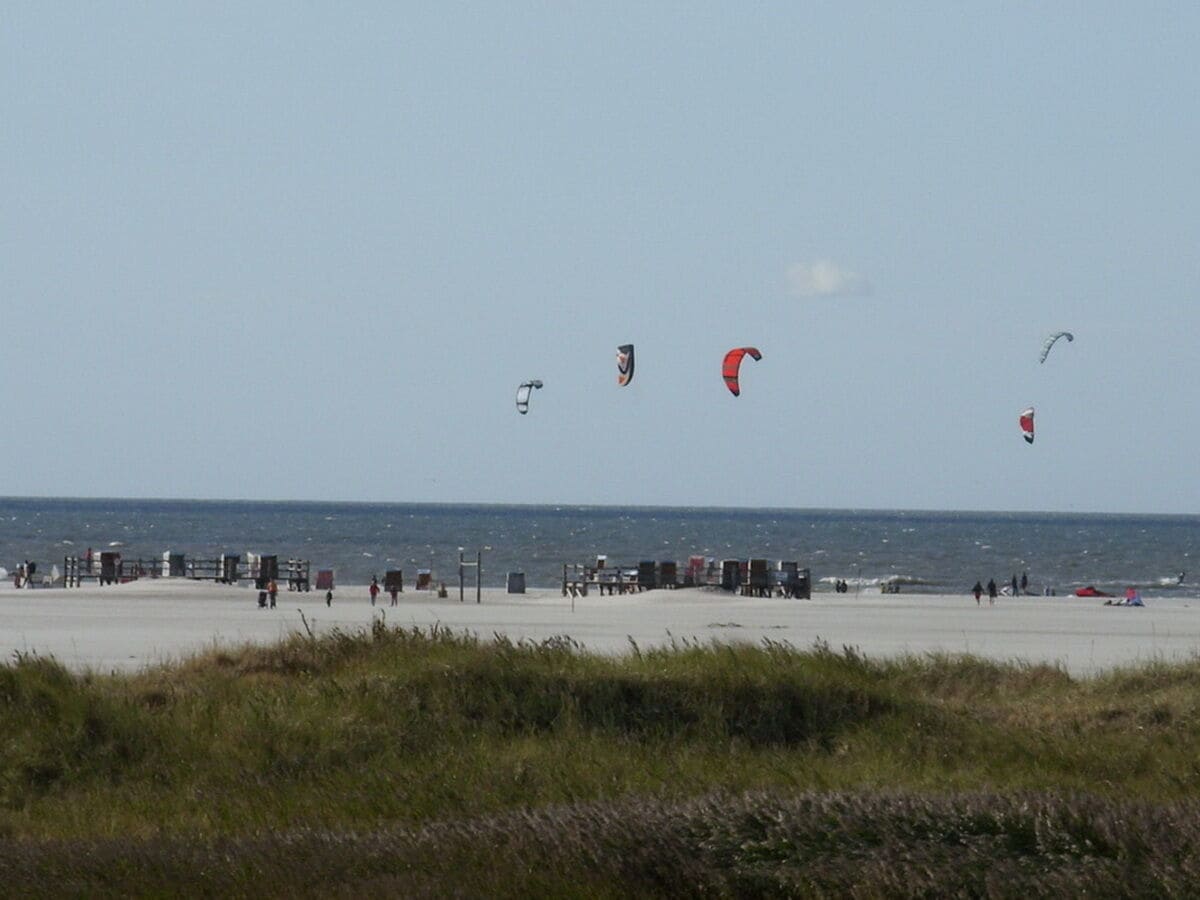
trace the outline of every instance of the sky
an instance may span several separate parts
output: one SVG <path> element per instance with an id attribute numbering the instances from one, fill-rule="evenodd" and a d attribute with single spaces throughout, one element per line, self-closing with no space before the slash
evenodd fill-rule
<path id="1" fill-rule="evenodd" d="M 196 3 L 57 4 L 7 3 L 0 12 L 0 374 L 8 426 L 0 443 L 0 495 L 1200 513 L 1197 406 L 1200 261 L 1200 69 L 1193 60 L 1200 10 L 1195 4 L 1023 3 Z M 749 344 L 764 357 L 745 364 L 738 398 L 720 380 L 723 353 Z M 636 345 L 634 382 L 616 386 L 616 346 Z M 1037 410 L 1037 441 L 1025 445 L 1016 418 L 1030 404 Z M 518 383 L 542 379 L 525 417 L 514 409 Z M 1037 363 L 1044 337 L 1064 328 L 1077 337 Z"/>

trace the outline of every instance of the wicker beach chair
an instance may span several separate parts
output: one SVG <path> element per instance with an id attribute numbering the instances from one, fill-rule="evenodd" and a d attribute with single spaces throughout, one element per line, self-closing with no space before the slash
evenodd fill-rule
<path id="1" fill-rule="evenodd" d="M 771 579 L 767 559 L 750 559 L 748 567 L 747 591 L 749 595 L 760 597 L 770 596 L 771 590 Z"/>
<path id="2" fill-rule="evenodd" d="M 658 572 L 657 583 L 658 587 L 672 589 L 676 588 L 678 584 L 677 571 L 677 563 L 674 561 L 661 561 L 658 566 Z"/>
<path id="3" fill-rule="evenodd" d="M 656 577 L 656 564 L 652 561 L 639 561 L 637 569 L 637 591 L 653 589 L 657 586 Z"/>

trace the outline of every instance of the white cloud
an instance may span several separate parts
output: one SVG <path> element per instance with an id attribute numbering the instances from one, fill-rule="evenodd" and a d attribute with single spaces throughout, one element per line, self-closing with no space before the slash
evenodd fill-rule
<path id="1" fill-rule="evenodd" d="M 844 268 L 829 260 L 817 260 L 792 264 L 787 271 L 787 280 L 792 294 L 801 297 L 859 296 L 870 294 L 872 289 L 870 282 L 860 274 Z"/>

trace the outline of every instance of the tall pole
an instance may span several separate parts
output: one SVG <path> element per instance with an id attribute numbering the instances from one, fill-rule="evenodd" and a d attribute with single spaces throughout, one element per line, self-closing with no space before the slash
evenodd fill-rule
<path id="1" fill-rule="evenodd" d="M 477 604 L 481 604 L 481 587 L 482 565 L 482 550 L 478 550 L 477 554 L 476 571 L 477 575 L 476 582 L 476 592 Z"/>
<path id="2" fill-rule="evenodd" d="M 460 592 L 460 603 L 464 602 L 464 557 L 462 548 L 459 548 L 459 570 Z"/>

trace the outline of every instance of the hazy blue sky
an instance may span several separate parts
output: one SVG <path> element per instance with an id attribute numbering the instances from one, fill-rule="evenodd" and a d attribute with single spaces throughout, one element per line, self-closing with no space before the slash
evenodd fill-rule
<path id="1" fill-rule="evenodd" d="M 36 3 L 0 8 L 0 368 L 8 426 L 0 446 L 0 494 L 1198 512 L 1200 235 L 1200 8 L 1194 4 L 1012 3 L 548 4 Z M 723 351 L 747 343 L 763 350 L 734 399 L 719 377 Z M 629 341 L 638 349 L 634 384 L 616 387 L 615 347 Z M 1016 416 L 1029 403 L 1038 408 L 1038 442 L 1022 442 Z M 513 407 L 518 382 L 543 378 L 527 417 Z M 1041 367 L 1036 359 L 1047 332 L 1075 331 Z"/>

